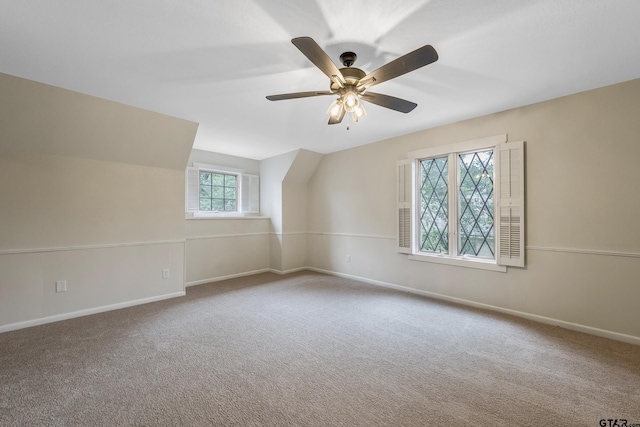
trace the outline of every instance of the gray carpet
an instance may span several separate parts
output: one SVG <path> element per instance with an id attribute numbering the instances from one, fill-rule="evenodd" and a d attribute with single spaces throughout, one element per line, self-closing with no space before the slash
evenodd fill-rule
<path id="1" fill-rule="evenodd" d="M 484 311 L 472 309 L 330 276 L 304 272 L 285 276 L 264 274 L 189 288 L 186 297 L 0 334 L 0 426 L 179 426 L 582 426 L 599 426 L 600 419 L 626 419 L 629 425 L 640 422 L 640 347 Z"/>

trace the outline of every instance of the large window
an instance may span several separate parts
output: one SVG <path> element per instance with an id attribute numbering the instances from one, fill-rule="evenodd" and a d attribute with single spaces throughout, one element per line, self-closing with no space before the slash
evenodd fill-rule
<path id="1" fill-rule="evenodd" d="M 398 203 L 400 218 L 406 218 L 398 223 L 399 237 L 399 252 L 415 255 L 412 259 L 506 271 L 506 265 L 524 266 L 524 232 L 523 143 L 505 143 L 507 135 L 411 152 L 408 160 L 399 162 L 399 192 Z"/>

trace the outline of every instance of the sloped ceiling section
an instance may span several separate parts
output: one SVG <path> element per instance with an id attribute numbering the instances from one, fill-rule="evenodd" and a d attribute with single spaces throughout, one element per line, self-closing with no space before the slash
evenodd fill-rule
<path id="1" fill-rule="evenodd" d="M 185 169 L 197 130 L 197 123 L 157 113 L 0 73 L 0 149 L 28 151 L 114 162 L 181 170 Z"/>

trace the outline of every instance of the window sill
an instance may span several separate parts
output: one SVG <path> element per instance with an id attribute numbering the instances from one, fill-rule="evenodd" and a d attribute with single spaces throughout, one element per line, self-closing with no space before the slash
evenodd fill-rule
<path id="1" fill-rule="evenodd" d="M 231 219 L 238 220 L 246 220 L 265 219 L 269 219 L 269 217 L 255 214 L 229 213 L 212 213 L 210 214 L 186 214 L 185 217 L 186 220 L 227 220 Z"/>
<path id="2" fill-rule="evenodd" d="M 436 255 L 420 254 L 412 254 L 408 256 L 409 260 L 434 263 L 457 266 L 461 267 L 479 269 L 491 271 L 502 272 L 504 273 L 508 270 L 506 266 L 499 265 L 492 261 L 486 261 L 474 259 L 462 258 L 454 258 Z"/>

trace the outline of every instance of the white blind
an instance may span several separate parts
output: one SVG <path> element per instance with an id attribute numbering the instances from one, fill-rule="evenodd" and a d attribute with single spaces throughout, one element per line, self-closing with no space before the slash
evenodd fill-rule
<path id="1" fill-rule="evenodd" d="M 401 253 L 411 253 L 412 217 L 412 169 L 413 164 L 411 160 L 402 160 L 397 162 L 397 211 L 398 229 L 397 250 Z"/>
<path id="2" fill-rule="evenodd" d="M 499 197 L 499 233 L 498 264 L 502 265 L 524 267 L 525 261 L 524 223 L 525 219 L 524 178 L 524 141 L 499 144 L 499 160 L 500 164 L 499 171 L 500 176 Z"/>
<path id="3" fill-rule="evenodd" d="M 198 168 L 194 167 L 187 167 L 185 172 L 186 176 L 186 207 L 185 205 L 186 212 L 197 212 L 199 208 L 199 172 Z"/>
<path id="4" fill-rule="evenodd" d="M 259 213 L 259 177 L 256 175 L 242 174 L 241 192 L 242 194 L 242 212 L 247 213 Z"/>

